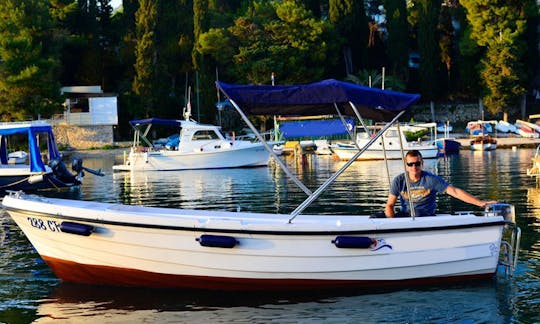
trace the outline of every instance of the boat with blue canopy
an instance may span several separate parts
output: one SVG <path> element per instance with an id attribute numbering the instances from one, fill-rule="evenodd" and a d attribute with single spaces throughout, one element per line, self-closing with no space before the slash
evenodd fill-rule
<path id="1" fill-rule="evenodd" d="M 63 161 L 57 146 L 51 125 L 43 121 L 31 121 L 27 122 L 18 122 L 0 123 L 0 191 L 15 190 L 34 191 L 34 190 L 57 189 L 74 188 L 80 186 L 85 170 L 95 174 L 101 172 L 83 168 L 81 159 L 75 159 L 72 164 L 72 169 L 75 173 L 69 171 Z M 11 151 L 16 144 L 28 151 Z M 13 153 L 22 158 L 18 160 Z"/>
<path id="2" fill-rule="evenodd" d="M 276 162 L 301 190 L 289 194 L 306 195 L 306 199 L 289 213 L 256 213 L 244 210 L 200 210 L 139 206 L 42 197 L 20 193 L 12 193 L 4 197 L 2 204 L 55 274 L 64 281 L 90 284 L 179 288 L 196 288 L 210 290 L 287 290 L 364 289 L 369 287 L 400 286 L 492 278 L 500 263 L 511 275 L 517 263 L 520 232 L 515 223 L 515 210 L 511 204 L 492 204 L 483 210 L 454 213 L 439 213 L 435 216 L 418 217 L 413 213 L 405 218 L 380 218 L 361 214 L 337 215 L 325 206 L 331 212 L 310 214 L 304 211 L 353 163 L 357 156 L 336 166 L 337 170 L 323 182 L 308 186 L 300 181 L 273 152 L 271 146 L 263 142 L 268 152 L 276 158 Z M 275 86 L 241 85 L 218 82 L 217 86 L 260 140 L 264 140 L 246 114 L 310 116 L 333 113 L 361 118 L 379 118 L 390 122 L 373 136 L 371 144 L 399 119 L 407 109 L 419 99 L 419 95 L 374 89 L 334 80 L 327 80 L 308 84 Z M 366 148 L 359 149 L 355 155 L 362 155 Z"/>

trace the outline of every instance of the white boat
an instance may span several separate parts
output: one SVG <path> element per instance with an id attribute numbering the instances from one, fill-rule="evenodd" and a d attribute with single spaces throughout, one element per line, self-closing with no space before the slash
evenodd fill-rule
<path id="1" fill-rule="evenodd" d="M 517 133 L 521 136 L 525 138 L 539 138 L 540 136 L 539 131 L 540 133 L 540 125 L 539 125 L 521 120 L 517 119 L 515 125 L 517 129 Z"/>
<path id="2" fill-rule="evenodd" d="M 383 136 L 376 140 L 373 144 L 368 146 L 375 133 L 379 131 L 382 127 L 357 127 L 356 136 L 356 145 L 353 143 L 336 143 L 329 146 L 332 151 L 340 160 L 349 160 L 361 149 L 366 148 L 365 152 L 356 158 L 356 160 L 373 160 L 396 159 L 401 159 L 404 153 L 410 150 L 419 150 L 425 159 L 436 158 L 438 154 L 438 148 L 433 139 L 425 141 L 423 140 L 407 141 L 406 136 L 406 132 L 415 133 L 424 130 L 432 130 L 436 127 L 436 123 L 426 123 L 428 124 L 404 125 L 399 127 L 395 126 L 389 128 L 385 131 Z"/>
<path id="3" fill-rule="evenodd" d="M 130 121 L 135 131 L 133 144 L 128 154 L 121 165 L 113 165 L 113 171 L 160 171 L 246 167 L 255 167 L 268 165 L 270 155 L 261 142 L 224 137 L 219 126 L 202 124 L 189 119 L 189 114 L 185 120 L 169 120 L 154 118 Z M 145 136 L 154 124 L 178 127 L 179 131 L 178 141 L 173 146 L 167 145 L 156 145 L 148 140 Z M 146 146 L 141 146 L 142 140 Z"/>
<path id="4" fill-rule="evenodd" d="M 21 164 L 26 163 L 28 157 L 28 153 L 24 151 L 15 151 L 8 154 L 8 163 L 11 164 Z"/>
<path id="5" fill-rule="evenodd" d="M 472 121 L 468 122 L 468 123 L 465 130 L 466 133 L 473 136 L 486 135 L 492 133 L 493 129 L 492 124 L 495 125 L 497 124 L 497 121 L 492 120 L 490 121 L 479 120 L 475 121 Z"/>
<path id="6" fill-rule="evenodd" d="M 499 120 L 495 126 L 495 129 L 500 132 L 505 133 L 517 133 L 518 131 L 516 126 L 508 122 L 503 120 Z"/>
<path id="7" fill-rule="evenodd" d="M 478 216 L 472 212 L 423 217 L 395 218 L 372 218 L 366 215 L 303 214 L 304 210 L 328 188 L 338 176 L 355 162 L 351 159 L 340 166 L 338 170 L 313 192 L 300 182 L 287 168 L 283 169 L 308 197 L 291 214 L 280 214 L 160 208 L 40 197 L 17 192 L 4 197 L 2 204 L 55 274 L 64 281 L 97 284 L 226 290 L 294 290 L 349 289 L 475 279 L 492 277 L 497 269 L 500 254 L 504 255 L 503 263 L 510 272 L 516 267 L 520 229 L 514 226 L 513 206 L 506 204 L 492 205 Z M 316 110 L 342 108 L 341 114 L 358 114 L 356 106 L 361 107 L 362 116 L 368 118 L 389 118 L 393 124 L 420 96 L 369 88 L 333 80 L 326 80 L 318 83 L 290 86 L 254 86 L 234 85 L 217 82 L 218 86 L 252 129 L 256 131 L 246 114 L 308 114 Z M 502 240 L 504 229 L 510 229 L 511 243 Z M 277 158 L 276 163 L 285 168 L 284 162 Z M 265 96 L 270 90 L 273 96 Z M 273 149 L 266 144 L 269 153 Z"/>
<path id="8" fill-rule="evenodd" d="M 495 150 L 497 147 L 497 140 L 493 138 L 490 136 L 475 136 L 470 142 L 470 150 L 475 151 L 488 151 Z"/>
<path id="9" fill-rule="evenodd" d="M 59 152 L 57 146 L 51 125 L 43 121 L 31 121 L 27 122 L 18 122 L 0 123 L 0 191 L 13 190 L 21 190 L 30 191 L 50 189 L 77 188 L 81 183 L 85 170 L 95 174 L 102 175 L 100 171 L 96 171 L 83 167 L 81 159 L 73 159 L 72 169 L 75 173 L 70 172 L 65 165 Z M 19 151 L 8 153 L 8 141 L 19 142 L 20 145 L 28 148 L 28 153 L 24 151 Z"/>

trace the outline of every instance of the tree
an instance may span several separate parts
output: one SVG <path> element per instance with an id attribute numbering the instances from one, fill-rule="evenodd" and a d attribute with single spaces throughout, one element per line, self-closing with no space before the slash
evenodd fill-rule
<path id="1" fill-rule="evenodd" d="M 136 48 L 135 77 L 133 81 L 133 92 L 138 95 L 142 106 L 144 116 L 149 117 L 154 114 L 155 109 L 154 104 L 155 104 L 154 91 L 156 86 L 155 82 L 156 60 L 155 33 L 157 21 L 157 5 L 155 0 L 141 0 L 139 3 L 139 8 L 136 13 L 136 19 L 137 39 Z"/>
<path id="2" fill-rule="evenodd" d="M 386 45 L 387 50 L 391 63 L 390 69 L 392 74 L 406 81 L 408 74 L 408 57 L 409 51 L 408 30 L 406 4 L 406 0 L 384 0 L 383 2 L 386 14 L 386 26 L 388 34 Z"/>
<path id="3" fill-rule="evenodd" d="M 525 75 L 521 61 L 526 45 L 521 38 L 526 29 L 527 17 L 526 12 L 527 1 L 467 0 L 462 0 L 461 3 L 467 12 L 467 18 L 471 27 L 471 37 L 480 46 L 485 48 L 486 52 L 481 61 L 481 76 L 484 86 L 483 102 L 490 112 L 494 114 L 504 111 L 510 106 L 516 105 L 520 98 L 525 92 L 523 75 Z"/>
<path id="4" fill-rule="evenodd" d="M 438 30 L 439 16 L 441 5 L 441 0 L 415 0 L 419 11 L 417 36 L 418 38 L 418 49 L 420 57 L 420 64 L 419 68 L 420 80 L 420 86 L 423 97 L 428 100 L 432 101 L 436 99 L 439 91 L 440 92 L 438 79 L 440 71 L 441 62 L 438 44 L 439 35 Z"/>
<path id="5" fill-rule="evenodd" d="M 199 51 L 203 54 L 211 56 L 220 62 L 231 62 L 225 68 L 229 76 L 240 82 L 261 83 L 269 83 L 273 71 L 279 83 L 306 82 L 321 79 L 327 72 L 328 67 L 335 64 L 335 58 L 332 54 L 337 47 L 334 41 L 337 37 L 331 24 L 314 18 L 311 12 L 297 1 L 286 0 L 281 2 L 255 1 L 248 11 L 242 16 L 236 19 L 233 26 L 227 29 L 212 29 L 200 38 L 205 41 L 200 43 Z M 233 57 L 228 59 L 224 57 L 221 48 L 209 40 L 223 39 L 220 44 L 231 44 L 224 49 L 225 53 L 233 52 Z"/>
<path id="6" fill-rule="evenodd" d="M 0 112 L 3 120 L 21 120 L 41 116 L 48 117 L 61 108 L 61 102 L 58 78 L 60 65 L 59 54 L 63 34 L 56 28 L 51 14 L 53 10 L 46 1 L 34 0 L 0 0 L 0 57 Z"/>
<path id="7" fill-rule="evenodd" d="M 339 33 L 344 39 L 342 50 L 343 61 L 346 75 L 350 74 L 359 69 L 368 65 L 367 58 L 367 51 L 369 32 L 369 28 L 363 0 L 329 0 L 329 19 L 331 23 L 335 25 Z"/>

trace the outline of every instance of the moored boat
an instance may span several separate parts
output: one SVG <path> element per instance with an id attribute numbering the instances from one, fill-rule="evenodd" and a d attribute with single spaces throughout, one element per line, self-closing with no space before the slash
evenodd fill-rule
<path id="1" fill-rule="evenodd" d="M 170 120 L 155 118 L 129 121 L 134 129 L 134 138 L 132 147 L 122 164 L 113 166 L 114 171 L 161 171 L 247 167 L 267 166 L 270 156 L 261 142 L 231 138 L 227 138 L 223 135 L 219 126 L 199 123 L 189 119 L 189 113 L 184 120 Z M 178 129 L 179 135 L 174 137 L 178 140 L 173 145 L 157 146 L 144 136 L 153 125 L 172 126 Z"/>
<path id="2" fill-rule="evenodd" d="M 365 152 L 356 158 L 356 160 L 373 160 L 396 159 L 401 159 L 404 151 L 413 150 L 419 150 L 425 159 L 436 158 L 438 154 L 438 148 L 432 139 L 426 140 L 419 138 L 416 140 L 407 140 L 407 132 L 414 133 L 432 130 L 436 127 L 436 123 L 426 123 L 428 124 L 407 125 L 403 125 L 399 127 L 393 126 L 384 131 L 384 134 L 371 145 L 370 142 L 376 133 L 381 130 L 382 126 L 369 126 L 365 128 L 360 126 L 356 128 L 356 143 L 336 143 L 329 146 L 332 151 L 340 160 L 350 160 L 360 150 L 365 148 Z"/>
<path id="3" fill-rule="evenodd" d="M 441 153 L 446 154 L 458 153 L 462 144 L 453 137 L 450 137 L 450 133 L 452 129 L 448 121 L 443 127 L 444 137 L 435 139 L 435 143 Z M 438 133 L 439 131 L 440 126 L 438 126 Z"/>
<path id="4" fill-rule="evenodd" d="M 77 188 L 81 183 L 85 170 L 95 174 L 101 174 L 101 172 L 88 169 L 82 166 L 82 159 L 75 159 L 72 164 L 72 169 L 75 173 L 70 172 L 65 165 L 59 152 L 52 128 L 49 124 L 43 121 L 31 121 L 27 122 L 18 122 L 0 123 L 0 191 L 13 190 L 23 190 L 28 191 L 50 189 Z M 28 148 L 28 153 L 21 151 L 8 153 L 8 142 L 10 138 L 17 139 L 21 145 Z"/>
<path id="5" fill-rule="evenodd" d="M 497 147 L 497 140 L 493 138 L 490 136 L 475 136 L 470 142 L 470 149 L 474 151 L 488 151 L 495 150 Z"/>
<path id="6" fill-rule="evenodd" d="M 489 278 L 497 271 L 500 253 L 506 257 L 503 262 L 511 272 L 515 267 L 519 243 L 519 230 L 515 225 L 513 206 L 506 204 L 491 205 L 477 215 L 471 212 L 424 217 L 391 218 L 374 218 L 362 215 L 306 214 L 305 209 L 333 184 L 335 179 L 352 165 L 357 156 L 353 156 L 315 190 L 310 190 L 291 173 L 280 159 L 275 160 L 308 197 L 289 214 L 281 214 L 160 208 L 40 197 L 21 193 L 10 193 L 1 203 L 57 276 L 65 281 L 98 284 L 161 287 L 243 290 L 288 290 L 358 288 Z M 419 96 L 369 88 L 333 80 L 327 80 L 311 84 L 287 86 L 234 85 L 218 82 L 219 87 L 252 130 L 257 131 L 248 118 L 248 114 L 278 115 L 283 114 L 307 115 L 314 112 L 334 111 L 339 106 L 340 113 L 359 117 L 358 106 L 363 117 L 384 119 L 391 121 L 372 139 L 371 144 L 404 114 L 406 109 L 418 100 Z M 510 229 L 511 243 L 502 241 L 504 229 Z M 363 155 L 364 148 L 354 155 Z"/>

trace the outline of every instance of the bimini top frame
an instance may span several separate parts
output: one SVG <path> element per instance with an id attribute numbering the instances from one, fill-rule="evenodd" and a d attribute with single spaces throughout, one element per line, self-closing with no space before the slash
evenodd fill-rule
<path id="1" fill-rule="evenodd" d="M 374 142 L 393 124 L 398 121 L 399 117 L 420 98 L 420 94 L 410 94 L 393 91 L 372 88 L 330 79 L 314 83 L 294 85 L 239 85 L 216 82 L 216 86 L 230 101 L 232 105 L 285 172 L 309 197 L 291 213 L 290 222 L 314 201 L 342 173 Z M 364 148 L 359 150 L 354 156 L 320 186 L 316 191 L 312 192 L 301 181 L 297 179 L 277 156 L 248 118 L 247 115 L 313 116 L 313 115 L 337 114 L 343 119 L 343 115 L 357 117 L 363 124 L 363 118 L 389 122 L 375 135 Z"/>

